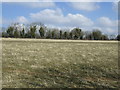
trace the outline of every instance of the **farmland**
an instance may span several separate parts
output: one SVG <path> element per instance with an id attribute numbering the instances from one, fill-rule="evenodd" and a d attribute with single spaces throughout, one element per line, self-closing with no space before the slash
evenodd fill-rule
<path id="1" fill-rule="evenodd" d="M 117 88 L 118 86 L 118 42 L 116 41 L 99 41 L 71 40 L 62 40 L 40 39 L 11 39 L 7 38 L 7 39 L 3 38 L 2 41 L 2 73 L 3 85 L 2 83 L 3 88 L 15 88 L 13 87 L 20 88 Z"/>

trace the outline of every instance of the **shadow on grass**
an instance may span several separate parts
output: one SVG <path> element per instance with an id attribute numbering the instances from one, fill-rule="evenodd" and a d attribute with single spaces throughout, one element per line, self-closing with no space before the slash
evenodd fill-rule
<path id="1" fill-rule="evenodd" d="M 55 68 L 49 67 L 42 69 L 35 69 L 33 74 L 29 75 L 29 77 L 26 76 L 21 74 L 20 76 L 23 84 L 24 83 L 27 87 L 31 87 L 48 88 L 118 88 L 118 73 L 104 70 L 103 69 L 96 66 L 82 64 L 78 65 L 80 64 L 73 65 L 75 64 L 71 64 L 70 68 L 63 68 L 65 67 Z"/>

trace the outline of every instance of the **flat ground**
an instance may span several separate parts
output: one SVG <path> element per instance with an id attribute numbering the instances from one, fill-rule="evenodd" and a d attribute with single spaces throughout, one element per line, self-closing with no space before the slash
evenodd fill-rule
<path id="1" fill-rule="evenodd" d="M 38 88 L 80 88 L 78 87 L 85 88 L 114 88 L 118 87 L 118 42 L 116 41 L 91 41 L 69 40 L 52 40 L 42 39 L 44 40 L 36 39 L 2 39 L 2 60 L 3 68 L 2 66 L 3 76 L 3 87 L 6 88 L 10 88 L 14 87 L 21 88 L 33 88 L 31 87 Z"/>

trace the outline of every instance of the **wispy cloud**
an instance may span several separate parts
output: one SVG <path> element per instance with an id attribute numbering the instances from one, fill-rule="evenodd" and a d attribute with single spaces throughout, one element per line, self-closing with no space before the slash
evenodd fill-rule
<path id="1" fill-rule="evenodd" d="M 71 2 L 71 6 L 76 9 L 79 10 L 89 11 L 93 11 L 99 9 L 101 7 L 94 2 Z"/>
<path id="2" fill-rule="evenodd" d="M 103 27 L 116 27 L 118 24 L 118 20 L 111 20 L 110 18 L 106 17 L 100 17 L 98 20 L 99 24 Z"/>
<path id="3" fill-rule="evenodd" d="M 111 2 L 118 1 L 120 0 L 3 0 L 3 2 Z"/>
<path id="4" fill-rule="evenodd" d="M 55 7 L 56 6 L 54 2 L 29 2 L 27 3 L 19 3 L 17 4 L 21 5 L 31 8 L 46 8 Z"/>
<path id="5" fill-rule="evenodd" d="M 96 22 L 96 26 L 99 27 L 100 30 L 105 33 L 109 34 L 113 34 L 118 33 L 118 20 L 113 20 L 107 17 L 101 17 L 99 18 L 98 18 Z"/>
<path id="6" fill-rule="evenodd" d="M 120 5 L 117 5 L 120 3 L 116 2 L 111 3 L 113 4 L 113 8 L 112 6 L 113 10 L 116 10 L 114 11 L 118 12 L 118 6 L 120 6 Z"/>
<path id="7" fill-rule="evenodd" d="M 23 16 L 18 16 L 20 17 L 17 17 L 15 21 L 20 23 L 24 23 L 22 24 L 27 23 L 30 21 L 26 20 L 28 19 Z"/>
<path id="8" fill-rule="evenodd" d="M 39 2 L 39 0 L 2 0 L 2 2 Z"/>
<path id="9" fill-rule="evenodd" d="M 23 16 L 19 16 L 13 19 L 9 18 L 10 19 L 6 18 L 2 18 L 2 23 L 3 25 L 7 25 L 7 26 L 13 23 L 19 23 L 26 24 L 30 23 L 29 19 Z"/>

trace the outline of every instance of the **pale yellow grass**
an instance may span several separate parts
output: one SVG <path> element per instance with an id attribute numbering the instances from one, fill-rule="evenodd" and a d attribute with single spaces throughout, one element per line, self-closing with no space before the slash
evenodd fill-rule
<path id="1" fill-rule="evenodd" d="M 28 38 L 2 38 L 2 40 L 6 41 L 4 40 L 17 41 L 37 41 L 50 42 L 98 42 L 111 43 L 115 43 L 119 41 L 115 41 L 105 40 L 72 40 L 58 39 L 34 39 L 30 38 L 32 39 Z"/>

